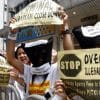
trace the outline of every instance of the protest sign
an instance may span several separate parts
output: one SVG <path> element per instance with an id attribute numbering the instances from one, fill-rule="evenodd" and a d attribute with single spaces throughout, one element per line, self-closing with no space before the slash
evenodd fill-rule
<path id="1" fill-rule="evenodd" d="M 66 88 L 67 93 L 71 93 L 72 92 L 76 93 L 81 96 L 86 100 L 99 100 L 100 98 L 100 48 L 95 48 L 97 49 L 85 49 L 75 50 L 59 51 L 58 54 L 58 61 L 60 73 L 61 78 L 65 83 L 67 86 L 67 90 Z"/>
<path id="2" fill-rule="evenodd" d="M 57 33 L 58 35 L 61 31 L 61 26 L 63 23 L 63 22 L 60 17 L 58 13 L 58 8 L 61 6 L 59 5 L 55 2 L 51 0 L 37 0 L 33 2 L 28 5 L 14 16 L 14 17 L 16 20 L 16 22 L 10 24 L 10 26 L 12 29 L 15 28 L 20 28 L 20 30 L 17 35 L 17 43 L 20 42 L 27 41 L 33 39 L 38 38 L 42 36 L 49 35 Z"/>
<path id="3" fill-rule="evenodd" d="M 0 67 L 0 86 L 4 86 L 8 85 L 10 77 L 9 69 Z"/>
<path id="4" fill-rule="evenodd" d="M 15 23 L 11 23 L 10 26 L 12 28 L 31 26 L 44 25 L 53 25 L 51 24 L 55 25 L 59 25 L 63 24 L 63 22 L 60 18 L 57 13 L 58 13 L 58 8 L 61 6 L 59 5 L 55 2 L 51 0 L 37 0 L 33 2 L 28 5 L 13 17 L 17 20 L 16 21 Z"/>
<path id="5" fill-rule="evenodd" d="M 59 34 L 61 30 L 60 31 L 60 26 L 52 25 L 42 25 L 40 26 L 30 26 L 22 28 L 20 30 L 17 34 L 17 38 L 16 42 L 18 43 L 22 42 L 26 42 L 30 40 L 33 40 L 34 39 L 43 37 L 51 35 L 49 36 L 54 35 L 57 33 Z"/>
<path id="6" fill-rule="evenodd" d="M 9 72 L 11 67 L 8 63 L 6 59 L 2 56 L 0 56 L 0 86 L 3 86 L 8 85 L 10 77 L 10 72 Z"/>

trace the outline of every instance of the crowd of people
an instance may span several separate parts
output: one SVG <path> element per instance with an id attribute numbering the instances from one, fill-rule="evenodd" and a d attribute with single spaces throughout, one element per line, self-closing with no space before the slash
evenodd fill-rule
<path id="1" fill-rule="evenodd" d="M 18 29 L 11 29 L 8 36 L 7 41 L 7 59 L 9 63 L 13 66 L 13 68 L 10 73 L 11 77 L 11 84 L 13 84 L 17 89 L 20 95 L 21 99 L 21 100 L 25 100 L 29 95 L 33 95 L 33 94 L 45 96 L 46 100 L 50 100 L 48 99 L 54 100 L 53 98 L 57 95 L 58 95 L 58 99 L 55 100 L 84 100 L 83 98 L 78 95 L 74 95 L 74 96 L 70 98 L 66 93 L 65 88 L 67 89 L 62 81 L 61 79 L 60 81 L 59 73 L 57 65 L 57 51 L 53 49 L 53 39 L 51 36 L 49 39 L 45 40 L 38 40 L 34 42 L 28 43 L 22 43 L 20 46 L 19 45 L 15 51 L 16 35 L 16 34 L 18 31 Z M 71 35 L 70 30 L 69 32 L 68 16 L 64 10 L 63 7 L 62 7 L 58 9 L 58 12 L 60 15 L 61 20 L 63 20 L 63 23 L 61 33 L 63 41 L 63 49 L 66 50 L 73 50 L 74 48 L 74 44 Z M 14 23 L 16 20 L 12 18 L 10 22 L 10 23 Z M 77 32 L 76 30 L 73 30 L 73 33 Z M 77 31 L 79 32 L 81 31 Z"/>
<path id="2" fill-rule="evenodd" d="M 57 62 L 57 58 L 56 58 L 55 62 L 51 61 L 52 58 L 51 55 L 54 56 L 54 54 L 53 52 L 52 54 L 53 48 L 53 39 L 52 37 L 47 40 L 38 40 L 34 42 L 30 43 L 25 43 L 25 45 L 20 47 L 19 46 L 15 53 L 15 49 L 16 33 L 19 30 L 17 29 L 11 29 L 9 36 L 8 34 L 7 45 L 7 59 L 10 64 L 18 71 L 17 75 L 14 75 L 14 70 L 12 74 L 11 74 L 15 80 L 16 82 L 17 80 L 17 86 L 16 86 L 20 92 L 21 96 L 21 99 L 24 100 L 28 97 L 28 95 L 36 94 L 40 95 L 44 95 L 46 99 L 53 98 L 53 97 L 57 92 L 54 93 L 55 89 L 55 82 L 60 79 L 59 76 L 59 74 L 57 64 L 52 64 Z M 68 20 L 68 16 L 65 12 L 63 8 L 61 8 L 58 10 L 60 15 L 61 20 L 63 20 L 62 31 L 61 35 L 63 35 L 63 41 L 64 49 L 72 49 L 74 48 L 73 43 L 71 36 L 71 35 L 69 32 Z M 24 86 L 25 89 L 20 88 L 17 87 L 19 87 L 18 84 Z M 21 56 L 23 55 L 27 55 L 28 57 L 28 58 L 22 57 Z M 13 19 L 12 18 L 11 23 L 14 23 L 15 21 L 15 19 Z M 23 92 L 24 90 L 23 98 L 22 96 L 22 92 Z M 26 85 L 22 85 L 23 82 Z M 16 80 L 16 77 L 20 77 L 18 78 Z M 57 52 L 56 54 L 55 56 L 57 56 Z M 28 60 L 29 57 L 30 61 Z M 31 66 L 30 64 L 31 62 Z M 24 82 L 23 81 L 24 79 Z M 59 92 L 59 89 L 58 90 Z"/>

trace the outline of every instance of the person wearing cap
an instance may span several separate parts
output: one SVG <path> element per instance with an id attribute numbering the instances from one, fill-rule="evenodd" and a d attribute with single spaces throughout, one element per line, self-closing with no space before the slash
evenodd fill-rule
<path id="1" fill-rule="evenodd" d="M 28 43 L 26 43 L 24 49 L 29 58 L 33 65 L 32 67 L 27 66 L 29 65 L 24 64 L 18 60 L 16 58 L 14 54 L 15 43 L 16 37 L 16 32 L 19 30 L 15 29 L 11 29 L 9 35 L 8 34 L 7 45 L 7 56 L 8 62 L 16 68 L 20 73 L 24 75 L 24 79 L 26 84 L 26 95 L 37 94 L 45 96 L 46 99 L 48 99 L 52 97 L 54 92 L 54 85 L 56 80 L 59 80 L 59 75 L 57 66 L 53 66 L 52 68 L 51 59 L 52 47 L 53 43 L 53 39 L 51 38 L 50 38 L 47 40 L 38 40 L 34 42 Z M 67 19 L 68 17 L 66 13 L 65 13 L 63 9 L 60 9 L 59 12 L 61 19 L 63 20 L 62 31 L 63 36 L 67 38 L 65 42 L 66 42 L 67 48 L 69 49 L 73 48 L 73 46 L 70 35 L 68 29 Z M 12 23 L 16 20 L 12 19 L 11 21 Z M 68 38 L 67 36 L 68 34 Z"/>

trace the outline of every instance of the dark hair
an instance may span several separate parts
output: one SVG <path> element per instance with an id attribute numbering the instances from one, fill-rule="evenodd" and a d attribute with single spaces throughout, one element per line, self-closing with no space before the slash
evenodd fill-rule
<path id="1" fill-rule="evenodd" d="M 19 49 L 22 48 L 24 51 L 25 43 L 21 43 L 21 45 L 17 47 L 16 51 L 15 52 L 15 57 L 18 58 L 17 54 Z"/>

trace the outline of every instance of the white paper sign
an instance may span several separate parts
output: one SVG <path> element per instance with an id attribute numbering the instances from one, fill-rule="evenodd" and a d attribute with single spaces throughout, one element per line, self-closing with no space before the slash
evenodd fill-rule
<path id="1" fill-rule="evenodd" d="M 13 27 L 11 28 L 21 27 L 30 26 L 45 25 L 53 25 L 51 24 L 59 25 L 63 24 L 63 22 L 57 15 L 57 9 L 61 6 L 59 5 L 53 1 L 51 0 L 37 0 L 31 3 L 27 6 L 21 11 L 17 14 L 16 13 L 15 18 L 17 21 L 9 26 Z"/>

